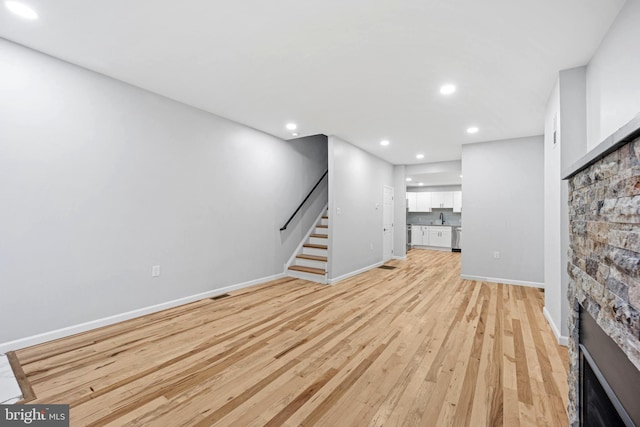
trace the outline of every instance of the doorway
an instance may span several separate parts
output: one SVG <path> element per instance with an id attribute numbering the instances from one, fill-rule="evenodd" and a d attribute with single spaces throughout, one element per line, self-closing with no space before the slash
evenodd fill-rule
<path id="1" fill-rule="evenodd" d="M 383 207 L 383 262 L 389 261 L 393 256 L 394 216 L 394 187 L 384 186 Z"/>

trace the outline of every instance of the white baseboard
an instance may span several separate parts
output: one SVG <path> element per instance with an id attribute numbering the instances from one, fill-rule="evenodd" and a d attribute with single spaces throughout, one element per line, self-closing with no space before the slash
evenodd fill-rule
<path id="1" fill-rule="evenodd" d="M 562 336 L 559 331 L 559 330 L 556 325 L 546 307 L 543 307 L 543 312 L 544 316 L 549 324 L 558 342 L 558 344 L 563 346 L 568 347 L 568 337 L 566 336 Z"/>
<path id="2" fill-rule="evenodd" d="M 507 284 L 521 286 L 526 286 L 544 289 L 544 283 L 536 282 L 523 281 L 508 279 L 496 278 L 486 277 L 467 275 L 461 275 L 460 277 L 465 280 L 483 281 L 488 282 L 494 283 Z"/>
<path id="3" fill-rule="evenodd" d="M 11 341 L 0 343 L 0 354 L 16 350 L 84 332 L 160 311 L 172 308 L 206 298 L 212 297 L 236 290 L 248 287 L 286 277 L 284 273 L 261 278 L 250 281 L 228 286 L 162 303 L 103 318 L 23 338 Z"/>
<path id="4" fill-rule="evenodd" d="M 404 256 L 393 256 L 392 259 L 399 260 L 405 260 L 407 259 L 406 255 Z"/>
<path id="5" fill-rule="evenodd" d="M 378 267 L 384 264 L 382 261 L 371 265 L 352 272 L 343 275 L 333 279 L 328 279 L 328 284 L 333 284 L 337 282 L 357 275 Z"/>

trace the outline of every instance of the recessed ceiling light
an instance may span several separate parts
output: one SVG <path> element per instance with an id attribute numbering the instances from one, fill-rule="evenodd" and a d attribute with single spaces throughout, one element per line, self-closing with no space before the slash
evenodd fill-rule
<path id="1" fill-rule="evenodd" d="M 417 184 L 420 186 L 423 186 L 424 184 L 425 183 L 421 182 Z"/>
<path id="2" fill-rule="evenodd" d="M 478 132 L 479 130 L 479 128 L 474 126 L 472 127 L 467 128 L 466 132 L 470 134 L 474 134 Z"/>
<path id="3" fill-rule="evenodd" d="M 444 95 L 448 95 L 453 94 L 456 90 L 456 86 L 452 84 L 446 84 L 440 87 L 440 93 Z"/>
<path id="4" fill-rule="evenodd" d="M 463 175 L 462 174 L 458 177 L 463 178 Z"/>
<path id="5" fill-rule="evenodd" d="M 293 137 L 297 137 L 299 134 L 297 132 L 293 132 L 292 135 Z"/>
<path id="6" fill-rule="evenodd" d="M 412 181 L 412 178 L 408 177 L 406 179 L 407 183 L 408 182 Z"/>
<path id="7" fill-rule="evenodd" d="M 38 14 L 30 7 L 22 3 L 14 1 L 5 1 L 5 5 L 10 11 L 19 16 L 26 19 L 33 20 L 38 19 Z"/>
<path id="8" fill-rule="evenodd" d="M 391 143 L 387 140 L 382 140 L 380 143 L 380 145 L 385 146 L 387 146 Z"/>
<path id="9" fill-rule="evenodd" d="M 297 129 L 297 125 L 294 123 L 287 123 L 286 125 L 286 129 L 291 130 L 295 130 Z"/>
<path id="10" fill-rule="evenodd" d="M 418 159 L 422 159 L 424 158 L 424 154 L 417 154 L 416 157 Z"/>

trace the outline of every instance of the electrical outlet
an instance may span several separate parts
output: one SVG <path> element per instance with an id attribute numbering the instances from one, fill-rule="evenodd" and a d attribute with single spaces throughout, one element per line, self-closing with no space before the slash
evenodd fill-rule
<path id="1" fill-rule="evenodd" d="M 156 265 L 152 266 L 152 274 L 151 272 L 152 277 L 159 277 L 160 275 L 160 265 Z"/>
<path id="2" fill-rule="evenodd" d="M 336 214 L 339 215 L 341 214 L 341 208 L 337 207 L 336 210 Z"/>
<path id="3" fill-rule="evenodd" d="M 374 248 L 374 246 L 372 242 L 370 242 L 370 249 L 373 250 Z"/>
<path id="4" fill-rule="evenodd" d="M 494 251 L 493 254 L 493 258 L 496 259 L 500 259 L 500 252 L 498 251 Z"/>

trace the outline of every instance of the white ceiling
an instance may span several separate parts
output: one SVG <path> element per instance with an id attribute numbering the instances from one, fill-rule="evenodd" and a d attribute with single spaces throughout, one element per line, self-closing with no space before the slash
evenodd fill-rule
<path id="1" fill-rule="evenodd" d="M 587 64 L 625 0 L 340 0 L 304 1 L 297 0 L 189 1 L 147 0 L 24 0 L 40 14 L 38 21 L 22 21 L 0 6 L 0 36 L 7 39 L 286 139 L 292 136 L 283 126 L 289 121 L 297 122 L 301 136 L 320 133 L 336 135 L 396 165 L 459 159 L 463 143 L 542 134 L 545 104 L 559 70 Z M 447 99 L 438 93 L 441 83 L 456 82 L 458 91 Z M 473 124 L 481 131 L 472 137 L 464 131 Z M 383 138 L 392 141 L 388 148 L 378 145 Z M 421 161 L 414 157 L 419 151 L 426 156 Z"/>

